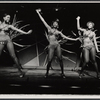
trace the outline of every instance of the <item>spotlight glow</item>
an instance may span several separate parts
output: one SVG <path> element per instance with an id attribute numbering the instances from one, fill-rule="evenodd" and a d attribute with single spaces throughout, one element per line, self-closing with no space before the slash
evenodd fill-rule
<path id="1" fill-rule="evenodd" d="M 50 88 L 51 86 L 46 85 L 42 85 L 38 87 L 46 88 Z"/>
<path id="2" fill-rule="evenodd" d="M 81 87 L 75 86 L 71 86 L 71 88 L 79 88 Z"/>
<path id="3" fill-rule="evenodd" d="M 10 84 L 10 86 L 17 86 L 17 87 L 22 85 L 16 84 Z"/>

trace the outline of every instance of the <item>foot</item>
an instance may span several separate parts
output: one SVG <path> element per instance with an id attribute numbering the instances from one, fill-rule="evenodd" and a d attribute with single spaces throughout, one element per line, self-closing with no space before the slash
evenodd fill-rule
<path id="1" fill-rule="evenodd" d="M 62 78 L 66 78 L 65 74 L 62 73 L 61 76 Z"/>
<path id="2" fill-rule="evenodd" d="M 23 73 L 22 73 L 18 76 L 21 78 L 23 78 L 25 74 Z"/>
<path id="3" fill-rule="evenodd" d="M 20 72 L 19 78 L 20 76 L 20 78 L 24 77 L 25 73 L 23 72 L 21 71 L 23 70 L 19 70 Z"/>

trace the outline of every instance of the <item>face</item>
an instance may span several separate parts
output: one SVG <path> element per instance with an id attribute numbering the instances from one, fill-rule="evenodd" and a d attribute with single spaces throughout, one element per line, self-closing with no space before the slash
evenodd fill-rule
<path id="1" fill-rule="evenodd" d="M 89 22 L 88 24 L 87 22 L 87 26 L 89 29 L 93 28 L 94 24 L 93 26 L 93 23 Z"/>
<path id="2" fill-rule="evenodd" d="M 53 22 L 53 26 L 54 28 L 58 28 L 58 23 L 57 22 Z"/>
<path id="3" fill-rule="evenodd" d="M 10 15 L 7 15 L 4 17 L 3 18 L 5 22 L 9 22 L 10 20 Z"/>

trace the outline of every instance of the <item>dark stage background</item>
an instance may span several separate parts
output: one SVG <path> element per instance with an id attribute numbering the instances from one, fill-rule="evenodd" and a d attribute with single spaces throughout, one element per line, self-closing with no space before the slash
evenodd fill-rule
<path id="1" fill-rule="evenodd" d="M 83 76 L 81 80 L 79 77 L 79 73 L 80 67 L 78 70 L 72 71 L 76 64 L 76 60 L 78 55 L 80 55 L 80 47 L 81 43 L 79 41 L 75 42 L 71 41 L 66 41 L 65 43 L 61 44 L 62 49 L 62 53 L 64 65 L 64 71 L 66 78 L 62 78 L 60 72 L 61 71 L 56 57 L 55 55 L 52 65 L 53 70 L 50 70 L 49 77 L 47 78 L 44 77 L 46 70 L 47 54 L 48 53 L 44 50 L 47 45 L 48 47 L 48 42 L 45 36 L 46 27 L 45 29 L 45 27 L 39 18 L 35 10 L 39 8 L 43 9 L 42 10 L 41 14 L 49 25 L 51 25 L 51 22 L 57 18 L 59 19 L 59 30 L 63 32 L 66 36 L 69 36 L 74 38 L 78 37 L 78 33 L 76 25 L 76 18 L 77 16 L 81 16 L 81 26 L 85 28 L 86 28 L 86 24 L 88 21 L 92 21 L 95 23 L 96 35 L 97 37 L 100 36 L 100 3 L 97 4 L 83 3 L 32 3 L 0 3 L 0 21 L 2 18 L 3 13 L 7 13 L 11 15 L 11 25 L 13 22 L 13 24 L 17 22 L 17 26 L 16 27 L 20 28 L 24 26 L 24 25 L 28 25 L 26 27 L 22 28 L 25 32 L 31 29 L 33 30 L 32 34 L 26 35 L 21 35 L 15 38 L 13 38 L 13 41 L 16 53 L 24 69 L 22 70 L 25 74 L 25 76 L 21 78 L 17 68 L 13 67 L 14 63 L 9 54 L 5 46 L 5 49 L 0 57 L 0 94 L 79 94 L 96 94 L 100 95 L 100 80 L 96 78 L 96 75 L 94 67 L 90 64 L 85 68 L 89 69 L 84 71 L 85 76 Z M 99 68 L 100 66 L 100 55 L 98 54 L 97 53 L 96 58 L 98 65 Z M 99 43 L 100 43 L 98 38 L 98 44 L 100 47 Z M 18 34 L 19 33 L 13 32 L 14 34 Z M 74 31 L 75 35 L 71 32 Z"/>
<path id="2" fill-rule="evenodd" d="M 86 28 L 86 23 L 89 21 L 93 21 L 95 24 L 95 29 L 97 29 L 96 34 L 96 36 L 99 36 L 100 30 L 100 4 L 88 4 L 82 3 L 84 4 L 74 3 L 75 4 L 67 3 L 25 3 L 27 4 L 21 3 L 15 4 L 11 3 L 3 4 L 4 3 L 0 4 L 0 19 L 4 13 L 7 13 L 11 15 L 11 24 L 16 13 L 16 19 L 17 21 L 22 20 L 24 21 L 20 23 L 19 26 L 20 27 L 26 24 L 31 24 L 25 28 L 23 29 L 27 32 L 30 28 L 31 29 L 33 30 L 32 34 L 28 35 L 22 35 L 17 37 L 13 39 L 13 42 L 15 42 L 19 44 L 24 45 L 23 47 L 15 45 L 14 44 L 16 52 L 16 53 L 20 60 L 21 64 L 22 64 L 28 67 L 32 67 L 37 66 L 41 67 L 45 66 L 47 54 L 44 52 L 44 48 L 48 45 L 48 41 L 46 40 L 45 33 L 46 28 L 45 27 L 39 18 L 35 10 L 39 8 L 43 9 L 41 14 L 49 25 L 51 24 L 51 22 L 57 18 L 59 19 L 59 26 L 60 26 L 59 30 L 63 30 L 62 31 L 66 36 L 70 36 L 74 38 L 78 37 L 78 32 L 76 26 L 76 18 L 77 16 L 81 16 L 81 26 L 85 28 Z M 61 45 L 61 46 L 64 50 L 63 49 L 62 53 L 64 57 L 63 59 L 65 68 L 68 67 L 74 67 L 76 62 L 76 58 L 80 51 L 80 42 L 78 41 L 76 42 L 68 41 Z M 0 64 L 3 65 L 12 65 L 14 64 L 7 51 L 6 49 L 6 52 L 3 52 L 1 57 L 0 58 Z M 56 58 L 53 62 L 52 66 L 58 66 L 58 65 Z M 98 66 L 99 64 L 99 59 L 97 58 Z M 75 37 L 72 32 L 72 30 L 76 35 Z M 70 51 L 65 51 L 65 50 L 69 50 Z"/>

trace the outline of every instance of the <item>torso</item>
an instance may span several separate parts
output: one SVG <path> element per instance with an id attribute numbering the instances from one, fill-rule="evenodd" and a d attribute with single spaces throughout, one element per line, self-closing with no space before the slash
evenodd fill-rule
<path id="1" fill-rule="evenodd" d="M 0 23 L 0 35 L 7 35 L 7 34 L 9 30 L 9 25 L 7 24 Z"/>
<path id="2" fill-rule="evenodd" d="M 89 46 L 94 45 L 93 40 L 93 38 L 95 34 L 93 31 L 89 30 L 85 30 L 83 34 L 83 46 L 86 47 L 84 46 Z"/>
<path id="3" fill-rule="evenodd" d="M 48 30 L 48 35 L 49 43 L 52 44 L 58 44 L 58 41 L 57 41 L 59 33 L 58 30 L 52 29 L 50 30 Z"/>

